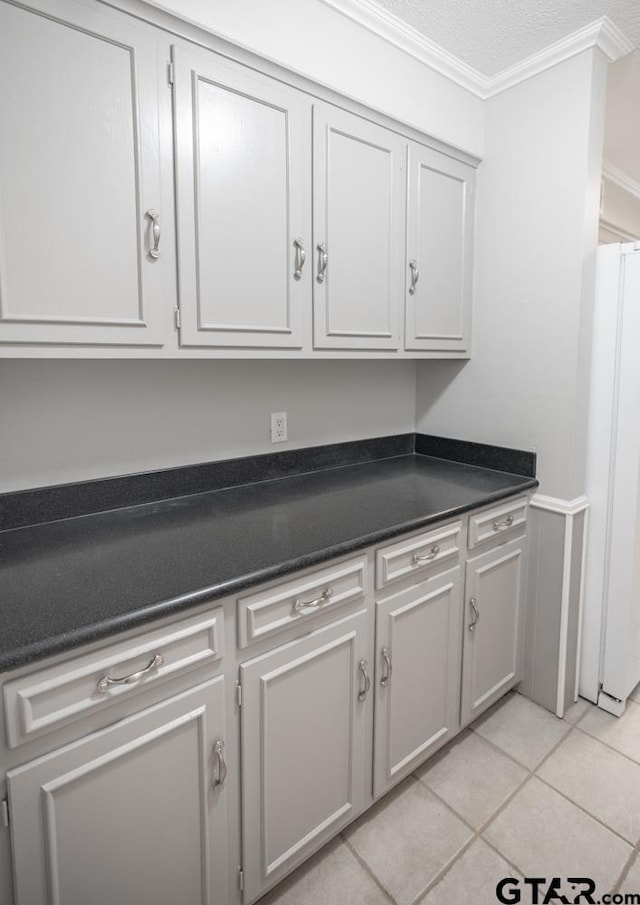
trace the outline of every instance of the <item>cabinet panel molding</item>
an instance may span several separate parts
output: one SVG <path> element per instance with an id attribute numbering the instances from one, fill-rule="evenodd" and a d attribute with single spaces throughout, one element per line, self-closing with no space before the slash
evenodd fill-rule
<path id="1" fill-rule="evenodd" d="M 362 670 L 360 664 L 368 659 L 366 649 L 366 612 L 361 612 L 276 649 L 241 666 L 242 704 L 243 842 L 246 901 L 252 901 L 354 817 L 363 807 L 367 783 L 366 752 L 371 749 L 365 738 L 366 716 L 370 706 L 368 695 L 360 701 Z"/>
<path id="2" fill-rule="evenodd" d="M 374 768 L 374 795 L 378 797 L 454 735 L 459 727 L 461 645 L 462 569 L 458 567 L 376 603 L 376 682 Z"/>
<path id="3" fill-rule="evenodd" d="M 520 680 L 522 671 L 522 613 L 524 589 L 524 569 L 526 537 L 519 537 L 468 561 L 466 571 L 461 719 L 462 726 L 470 722 Z"/>
<path id="4" fill-rule="evenodd" d="M 162 73 L 157 35 L 126 18 L 107 15 L 99 6 L 89 7 L 52 0 L 45 4 L 35 0 L 29 8 L 0 3 L 0 79 L 14 87 L 0 96 L 0 118 L 10 139 L 0 143 L 0 342 L 139 345 L 162 344 L 170 291 L 167 261 L 150 255 L 154 244 L 151 211 L 167 224 L 171 213 L 162 209 L 158 96 Z M 172 253 L 162 245 L 161 255 Z"/>
<path id="5" fill-rule="evenodd" d="M 395 133 L 334 107 L 316 103 L 313 110 L 314 166 L 314 349 L 398 349 L 403 284 L 402 263 L 405 199 L 405 140 Z M 326 268 L 322 262 L 322 254 L 326 254 Z"/>
<path id="6" fill-rule="evenodd" d="M 408 172 L 406 330 L 406 349 L 468 352 L 470 339 L 473 254 L 475 170 L 465 164 L 412 142 L 408 150 Z"/>
<path id="7" fill-rule="evenodd" d="M 224 679 L 220 677 L 10 772 L 7 779 L 11 803 L 16 905 L 38 905 L 48 903 L 111 905 L 115 902 L 153 901 L 162 905 L 226 905 L 227 844 L 226 794 L 216 787 L 210 757 L 216 741 L 224 737 Z"/>
<path id="8" fill-rule="evenodd" d="M 302 348 L 311 296 L 310 259 L 300 267 L 300 252 L 310 257 L 310 102 L 303 94 L 220 57 L 182 45 L 172 48 L 175 71 L 175 109 L 180 312 L 180 340 L 182 345 Z M 302 247 L 298 253 L 295 243 L 300 241 Z"/>

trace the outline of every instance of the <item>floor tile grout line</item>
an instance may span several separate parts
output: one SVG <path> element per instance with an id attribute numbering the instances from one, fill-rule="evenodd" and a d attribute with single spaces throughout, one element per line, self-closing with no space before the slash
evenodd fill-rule
<path id="1" fill-rule="evenodd" d="M 503 801 L 492 815 L 485 820 L 478 830 L 479 834 L 482 834 L 506 808 L 521 790 L 532 778 L 533 774 L 529 772 L 512 792 Z"/>
<path id="2" fill-rule="evenodd" d="M 546 786 L 566 800 L 570 804 L 577 808 L 604 828 L 616 836 L 633 850 L 636 846 L 626 838 L 619 832 L 607 824 L 600 818 L 588 811 L 585 807 L 568 796 L 568 795 L 541 776 L 534 776 Z"/>
<path id="3" fill-rule="evenodd" d="M 357 851 L 348 838 L 344 833 L 340 833 L 340 837 L 343 843 L 354 857 L 359 864 L 378 888 L 392 905 L 397 905 L 397 901 L 384 886 L 373 870 L 364 859 Z"/>
<path id="4" fill-rule="evenodd" d="M 415 774 L 412 774 L 420 784 L 426 788 L 428 792 L 436 798 L 455 818 L 459 820 L 474 834 L 478 833 L 478 829 L 471 824 L 469 820 L 460 813 L 437 792 L 433 789 L 420 777 Z"/>
<path id="5" fill-rule="evenodd" d="M 471 847 L 479 837 L 478 833 L 475 830 L 472 835 L 446 864 L 436 874 L 421 892 L 408 905 L 418 905 L 425 896 L 429 894 L 452 869 L 455 865 Z"/>
<path id="6" fill-rule="evenodd" d="M 579 724 L 576 724 L 573 728 L 577 729 L 584 735 L 598 742 L 610 750 L 624 758 L 636 766 L 640 766 L 640 761 L 634 759 L 622 751 L 586 730 L 581 728 Z"/>
<path id="7" fill-rule="evenodd" d="M 521 869 L 519 865 L 506 856 L 496 845 L 496 844 L 487 838 L 486 838 L 482 832 L 478 837 L 497 854 L 506 862 L 513 871 L 523 877 L 526 877 L 525 871 Z"/>
<path id="8" fill-rule="evenodd" d="M 505 798 L 498 806 L 495 811 L 480 824 L 479 827 L 475 827 L 469 820 L 460 813 L 425 781 L 422 777 L 417 777 L 420 782 L 459 819 L 476 834 L 480 834 L 489 824 L 506 806 L 531 777 L 533 774 L 527 770 L 526 775 L 521 779 L 517 785 Z"/>
<path id="9" fill-rule="evenodd" d="M 614 885 L 612 891 L 614 893 L 618 892 L 622 884 L 626 880 L 631 868 L 635 861 L 638 854 L 636 849 L 634 848 L 625 864 L 617 881 Z"/>
<path id="10" fill-rule="evenodd" d="M 505 756 L 520 767 L 531 773 L 532 769 L 520 761 L 511 754 L 492 741 L 481 734 L 471 727 L 470 730 L 480 739 L 489 745 L 492 749 Z"/>

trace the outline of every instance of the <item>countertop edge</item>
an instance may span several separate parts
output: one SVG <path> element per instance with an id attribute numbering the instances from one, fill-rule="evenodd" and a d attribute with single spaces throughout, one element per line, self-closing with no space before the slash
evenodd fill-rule
<path id="1" fill-rule="evenodd" d="M 266 582 L 356 551 L 432 524 L 462 515 L 470 511 L 531 490 L 539 485 L 538 479 L 513 475 L 518 478 L 518 485 L 489 493 L 481 499 L 422 517 L 416 518 L 297 557 L 213 586 L 202 588 L 184 595 L 159 601 L 115 618 L 46 639 L 42 642 L 32 643 L 0 655 L 0 673 L 28 665 L 54 655 L 64 653 L 86 644 L 103 640 L 162 618 L 181 613 L 207 601 L 215 601 Z"/>

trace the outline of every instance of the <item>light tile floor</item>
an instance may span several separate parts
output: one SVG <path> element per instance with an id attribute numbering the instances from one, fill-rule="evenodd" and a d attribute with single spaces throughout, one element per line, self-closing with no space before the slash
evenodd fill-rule
<path id="1" fill-rule="evenodd" d="M 520 695 L 511 693 L 259 902 L 264 905 L 497 905 L 496 883 L 504 877 L 589 877 L 597 883 L 597 899 L 604 893 L 640 893 L 640 686 L 628 703 L 624 716 L 618 720 L 584 701 L 577 702 L 562 721 Z M 531 902 L 530 887 L 521 886 L 522 903 Z M 563 892 L 572 890 L 565 880 Z"/>

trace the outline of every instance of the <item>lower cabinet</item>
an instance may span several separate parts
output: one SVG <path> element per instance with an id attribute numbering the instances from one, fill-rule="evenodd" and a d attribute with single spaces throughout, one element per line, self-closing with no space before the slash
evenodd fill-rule
<path id="1" fill-rule="evenodd" d="M 243 850 L 244 902 L 251 902 L 356 816 L 364 807 L 370 794 L 371 744 L 367 736 L 371 675 L 368 655 L 367 612 L 362 611 L 248 661 L 240 667 L 242 698 Z"/>
<path id="2" fill-rule="evenodd" d="M 0 905 L 112 905 L 117 902 L 162 905 L 250 905 L 521 680 L 527 500 L 523 495 L 471 513 L 467 519 L 441 523 L 256 589 L 237 599 L 231 597 L 184 619 L 36 669 L 3 677 L 4 733 L 0 733 L 0 782 L 7 780 L 8 800 L 2 809 L 11 828 L 15 900 L 0 870 Z M 239 710 L 225 714 L 225 689 L 237 682 Z M 0 864 L 8 862 L 7 839 L 0 832 Z"/>
<path id="3" fill-rule="evenodd" d="M 469 560 L 466 565 L 465 608 L 461 708 L 461 726 L 468 724 L 521 679 L 522 611 L 526 538 L 522 536 Z"/>
<path id="4" fill-rule="evenodd" d="M 11 804 L 15 893 L 16 905 L 43 905 L 56 902 L 66 905 L 113 905 L 117 903 L 153 903 L 157 905 L 227 905 L 227 811 L 224 756 L 224 678 L 219 677 L 9 772 L 7 779 Z"/>
<path id="5" fill-rule="evenodd" d="M 376 603 L 376 652 L 377 660 L 375 708 L 374 775 L 374 796 L 379 796 L 459 730 L 462 586 L 462 573 L 460 566 Z"/>

